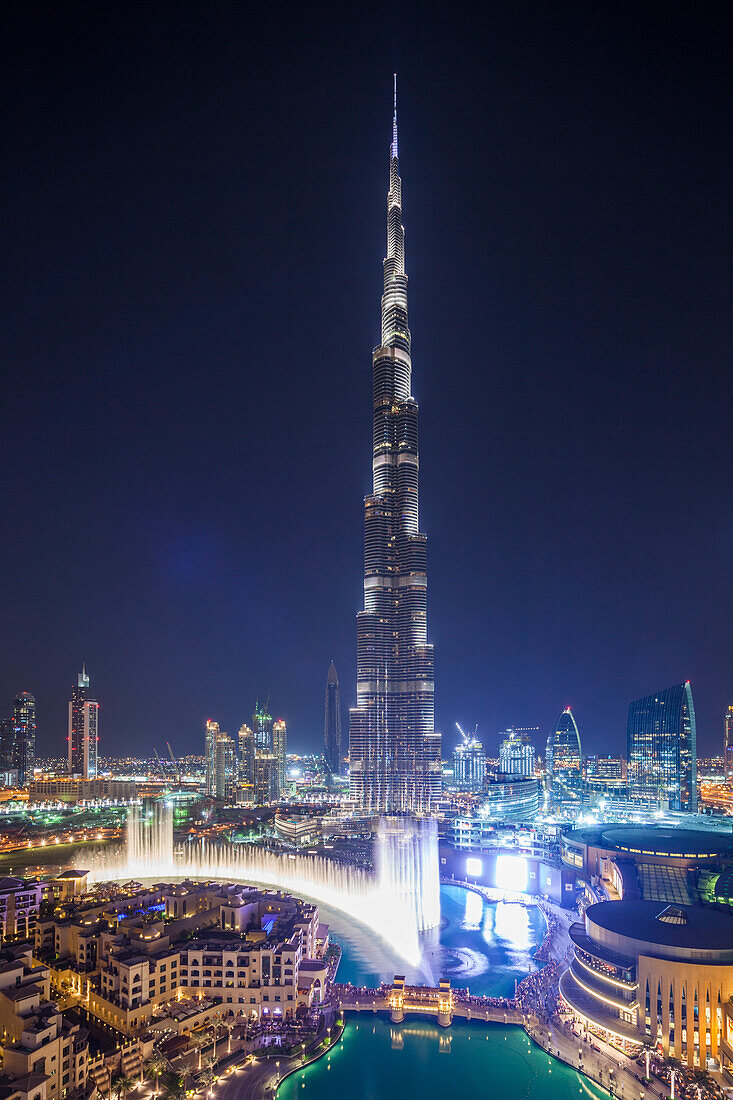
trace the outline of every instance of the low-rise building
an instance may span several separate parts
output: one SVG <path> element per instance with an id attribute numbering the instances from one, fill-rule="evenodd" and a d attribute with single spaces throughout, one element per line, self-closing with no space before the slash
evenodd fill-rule
<path id="1" fill-rule="evenodd" d="M 48 966 L 33 964 L 30 947 L 16 947 L 0 952 L 0 1022 L 3 1038 L 3 1075 L 0 1085 L 14 1088 L 27 1078 L 35 1078 L 29 1085 L 31 1100 L 38 1089 L 41 1100 L 57 1100 L 85 1089 L 87 1084 L 88 1036 L 86 1029 L 80 1025 L 66 1021 L 50 998 L 51 973 Z"/>
<path id="2" fill-rule="evenodd" d="M 3 941 L 32 939 L 42 899 L 43 888 L 41 883 L 9 877 L 0 878 L 0 937 Z"/>
<path id="3" fill-rule="evenodd" d="M 573 962 L 561 978 L 560 991 L 567 1006 L 580 1021 L 605 1037 L 619 1042 L 660 1044 L 665 1053 L 691 1066 L 707 1069 L 709 1059 L 719 1060 L 722 1067 L 733 1065 L 733 1038 L 728 1008 L 733 992 L 733 920 L 728 914 L 699 906 L 675 905 L 636 899 L 604 902 L 588 906 L 583 922 L 569 929 L 574 948 Z"/>
<path id="4" fill-rule="evenodd" d="M 28 803 L 62 802 L 71 803 L 90 801 L 130 801 L 136 798 L 136 786 L 133 781 L 129 781 L 99 778 L 87 779 L 66 777 L 33 780 L 28 784 Z"/>
<path id="5" fill-rule="evenodd" d="M 152 904 L 138 906 L 141 895 L 135 891 L 131 898 L 103 898 L 95 905 L 93 894 L 58 908 L 52 919 L 40 922 L 36 930 L 36 954 L 49 962 L 55 985 L 66 985 L 82 996 L 90 1014 L 127 1035 L 148 1024 L 154 1014 L 181 998 L 215 1001 L 217 1014 L 293 1015 L 298 1005 L 322 1001 L 328 973 L 324 959 L 329 940 L 328 926 L 319 923 L 317 906 L 283 894 L 240 885 L 186 882 L 174 885 L 156 884 L 144 898 Z"/>

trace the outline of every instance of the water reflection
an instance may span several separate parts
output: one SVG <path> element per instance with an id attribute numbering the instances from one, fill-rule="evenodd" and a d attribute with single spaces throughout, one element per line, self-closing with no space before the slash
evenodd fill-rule
<path id="1" fill-rule="evenodd" d="M 508 943 L 515 950 L 525 952 L 531 945 L 529 913 L 528 909 L 521 904 L 499 902 L 496 907 L 494 918 L 494 927 L 497 936 Z"/>
<path id="2" fill-rule="evenodd" d="M 465 912 L 463 923 L 463 927 L 467 929 L 480 929 L 484 906 L 484 901 L 482 897 L 473 891 L 466 891 Z"/>

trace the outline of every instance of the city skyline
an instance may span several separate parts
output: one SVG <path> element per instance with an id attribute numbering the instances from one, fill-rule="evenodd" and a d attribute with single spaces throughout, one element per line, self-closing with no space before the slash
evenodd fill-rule
<path id="1" fill-rule="evenodd" d="M 295 748 L 317 748 L 322 735 L 323 670 L 333 656 L 344 701 L 355 699 L 353 615 L 359 606 L 360 495 L 368 490 L 365 346 L 371 343 L 381 220 L 384 91 L 397 68 L 407 137 L 401 149 L 409 193 L 413 322 L 418 338 L 424 528 L 431 542 L 430 632 L 438 653 L 436 725 L 449 740 L 455 719 L 483 731 L 539 724 L 546 735 L 557 712 L 570 701 L 588 751 L 624 751 L 627 704 L 664 684 L 692 680 L 701 754 L 718 753 L 730 701 L 731 587 L 729 316 L 721 300 L 728 273 L 726 71 L 714 30 L 692 13 L 680 24 L 627 12 L 601 32 L 592 13 L 510 10 L 456 22 L 446 7 L 426 22 L 408 5 L 394 16 L 389 50 L 378 5 L 347 28 L 337 15 L 315 45 L 320 67 L 300 55 L 304 16 L 295 11 L 285 35 L 278 17 L 261 12 L 252 22 L 217 4 L 183 26 L 154 13 L 106 11 L 90 22 L 73 13 L 57 28 L 32 11 L 9 19 L 8 41 L 24 64 L 12 67 L 8 140 L 10 301 L 3 348 L 8 370 L 6 511 L 26 508 L 0 553 L 7 590 L 0 627 L 8 643 L 0 684 L 7 700 L 26 690 L 37 698 L 38 754 L 57 753 L 64 736 L 69 677 L 84 654 L 104 709 L 103 737 L 145 752 L 170 740 L 178 752 L 194 751 L 209 713 L 236 731 L 262 689 L 273 691 Z M 165 43 L 166 64 L 140 63 L 149 42 Z M 647 41 L 659 64 L 651 69 L 639 41 Z M 251 150 L 269 150 L 255 170 Z"/>

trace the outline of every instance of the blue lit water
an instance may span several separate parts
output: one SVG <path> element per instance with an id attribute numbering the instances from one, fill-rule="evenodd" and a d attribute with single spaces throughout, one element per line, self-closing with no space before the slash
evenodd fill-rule
<path id="1" fill-rule="evenodd" d="M 441 886 L 442 927 L 422 937 L 422 962 L 419 968 L 405 966 L 405 962 L 372 933 L 358 927 L 345 916 L 320 905 L 321 919 L 330 925 L 332 938 L 343 949 L 337 980 L 371 987 L 392 979 L 397 972 L 406 974 L 408 981 L 436 983 L 440 977 L 448 977 L 454 988 L 469 988 L 475 995 L 510 996 L 514 994 L 515 982 L 538 967 L 532 956 L 541 942 L 545 931 L 544 917 L 536 907 L 512 902 L 488 902 L 476 893 L 457 886 Z"/>
<path id="2" fill-rule="evenodd" d="M 277 1093 L 277 1100 L 308 1100 L 309 1095 L 320 1100 L 384 1100 L 395 1097 L 418 1097 L 422 1100 L 443 1100 L 447 1097 L 478 1098 L 489 1096 L 510 1100 L 609 1100 L 608 1095 L 573 1069 L 554 1059 L 532 1044 L 521 1029 L 473 1025 L 456 1020 L 449 1029 L 441 1029 L 434 1022 L 408 1019 L 403 1025 L 392 1025 L 382 1018 L 360 1018 L 348 1021 L 343 1039 L 327 1056 L 284 1080 Z"/>

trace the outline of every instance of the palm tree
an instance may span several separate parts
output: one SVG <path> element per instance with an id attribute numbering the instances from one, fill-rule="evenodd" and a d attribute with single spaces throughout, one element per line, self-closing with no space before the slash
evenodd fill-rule
<path id="1" fill-rule="evenodd" d="M 132 1089 L 136 1083 L 127 1075 L 120 1073 L 115 1078 L 112 1084 L 118 1100 L 122 1100 Z"/>
<path id="2" fill-rule="evenodd" d="M 205 1034 L 201 1032 L 193 1033 L 190 1038 L 190 1043 L 193 1048 L 198 1051 L 198 1062 L 197 1067 L 200 1071 L 202 1062 L 202 1051 L 205 1045 L 206 1046 L 208 1041 Z"/>
<path id="3" fill-rule="evenodd" d="M 159 1081 L 160 1075 L 164 1072 L 168 1065 L 167 1061 L 159 1051 L 154 1051 L 147 1065 L 148 1071 L 155 1080 L 155 1085 L 154 1096 L 157 1097 L 159 1089 Z"/>
<path id="4" fill-rule="evenodd" d="M 214 1068 L 215 1064 L 214 1059 L 208 1059 L 201 1073 L 200 1078 L 206 1089 L 206 1095 L 209 1097 L 211 1086 L 216 1078 L 216 1073 Z"/>
<path id="5" fill-rule="evenodd" d="M 166 1100 L 185 1100 L 186 1094 L 186 1088 L 184 1075 L 179 1073 L 172 1074 L 166 1085 L 164 1096 L 165 1095 Z"/>
<path id="6" fill-rule="evenodd" d="M 235 1022 L 233 1018 L 228 1018 L 223 1021 L 223 1025 L 228 1033 L 228 1039 L 227 1054 L 231 1054 L 231 1042 L 232 1032 L 235 1026 Z"/>

